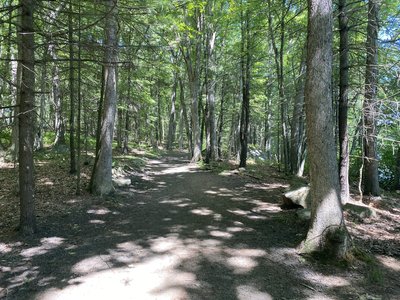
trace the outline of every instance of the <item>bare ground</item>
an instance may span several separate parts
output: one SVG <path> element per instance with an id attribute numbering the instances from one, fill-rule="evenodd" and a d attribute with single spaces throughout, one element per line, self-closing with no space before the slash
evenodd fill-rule
<path id="1" fill-rule="evenodd" d="M 10 183 L 10 178 L 16 179 L 14 170 L 1 168 L 0 217 L 0 298 L 9 299 L 250 299 L 400 299 L 399 218 L 398 200 L 392 199 L 389 206 L 377 210 L 378 216 L 374 219 L 361 220 L 347 215 L 349 230 L 356 236 L 355 243 L 370 251 L 374 262 L 362 262 L 355 260 L 347 266 L 305 259 L 296 253 L 296 247 L 305 236 L 308 224 L 297 217 L 295 211 L 280 210 L 280 195 L 290 183 L 272 171 L 260 180 L 260 176 L 248 176 L 234 170 L 220 172 L 204 170 L 189 164 L 182 154 L 171 154 L 155 159 L 149 159 L 143 172 L 123 172 L 118 174 L 120 186 L 114 195 L 101 199 L 85 194 L 79 197 L 68 196 L 73 188 L 73 177 L 65 179 L 66 170 L 61 167 L 49 176 L 49 165 L 38 166 L 38 211 L 40 230 L 35 238 L 20 238 L 9 230 L 16 225 L 18 211 L 14 185 Z"/>

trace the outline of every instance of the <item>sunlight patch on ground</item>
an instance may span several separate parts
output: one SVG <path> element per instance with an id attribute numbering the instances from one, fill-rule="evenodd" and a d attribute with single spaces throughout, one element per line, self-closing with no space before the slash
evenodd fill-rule
<path id="1" fill-rule="evenodd" d="M 233 234 L 229 233 L 230 232 L 225 232 L 217 230 L 212 230 L 214 231 L 210 231 L 210 235 L 214 237 L 226 239 L 228 239 L 233 237 Z"/>
<path id="2" fill-rule="evenodd" d="M 5 254 L 11 252 L 12 250 L 12 246 L 9 245 L 4 243 L 0 243 L 0 252 L 1 254 Z"/>
<path id="3" fill-rule="evenodd" d="M 209 209 L 204 207 L 202 207 L 195 209 L 191 210 L 192 213 L 197 215 L 206 216 L 212 215 L 214 213 L 213 211 Z"/>
<path id="4" fill-rule="evenodd" d="M 381 255 L 378 255 L 376 256 L 380 263 L 382 264 L 386 267 L 396 272 L 400 272 L 400 260 L 399 260 L 394 257 L 385 256 Z"/>
<path id="5" fill-rule="evenodd" d="M 105 215 L 111 213 L 111 211 L 107 208 L 99 208 L 97 209 L 91 209 L 87 211 L 88 214 L 103 215 Z"/>
<path id="6" fill-rule="evenodd" d="M 89 223 L 92 224 L 105 224 L 106 222 L 102 220 L 94 219 L 95 220 L 90 220 Z"/>
<path id="7" fill-rule="evenodd" d="M 260 291 L 256 288 L 252 286 L 246 285 L 241 285 L 237 287 L 236 286 L 236 291 L 238 300 L 270 300 L 274 299 L 272 297 L 269 293 Z"/>
<path id="8" fill-rule="evenodd" d="M 300 272 L 303 278 L 316 285 L 322 285 L 328 287 L 340 287 L 349 286 L 350 282 L 346 279 L 342 277 L 336 276 L 323 275 L 321 274 L 309 271 L 303 271 L 305 272 Z"/>
<path id="9" fill-rule="evenodd" d="M 26 258 L 31 258 L 35 256 L 44 254 L 48 252 L 48 251 L 58 247 L 59 246 L 64 243 L 65 239 L 64 238 L 56 237 L 50 237 L 48 238 L 43 238 L 39 241 L 43 244 L 42 245 L 22 250 L 20 254 L 22 256 Z"/>

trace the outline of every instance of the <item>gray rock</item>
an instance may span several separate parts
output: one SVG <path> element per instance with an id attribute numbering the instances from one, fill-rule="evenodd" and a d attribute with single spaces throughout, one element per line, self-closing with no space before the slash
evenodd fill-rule
<path id="1" fill-rule="evenodd" d="M 118 187 L 126 187 L 130 185 L 131 185 L 131 180 L 130 178 L 122 177 L 117 177 L 119 178 L 114 178 L 113 180 L 113 184 Z"/>
<path id="2" fill-rule="evenodd" d="M 297 189 L 287 192 L 282 195 L 282 208 L 290 209 L 291 208 L 303 208 L 310 209 L 311 207 L 311 200 L 309 190 L 311 189 L 307 186 L 308 187 L 301 187 Z"/>

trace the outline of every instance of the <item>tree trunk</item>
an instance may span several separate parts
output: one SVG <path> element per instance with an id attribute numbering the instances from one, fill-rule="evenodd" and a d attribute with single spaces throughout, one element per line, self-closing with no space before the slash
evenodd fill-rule
<path id="1" fill-rule="evenodd" d="M 61 87 L 60 74 L 59 68 L 57 64 L 57 56 L 54 42 L 49 45 L 49 54 L 53 60 L 52 79 L 52 90 L 53 102 L 54 106 L 55 120 L 54 124 L 56 137 L 55 135 L 54 146 L 65 145 L 65 124 L 62 109 Z"/>
<path id="2" fill-rule="evenodd" d="M 246 11 L 245 20 L 242 12 L 241 35 L 241 63 L 242 95 L 242 104 L 240 122 L 240 160 L 239 167 L 246 167 L 247 162 L 248 140 L 249 123 L 250 107 L 250 44 L 250 23 L 249 13 L 250 12 Z"/>
<path id="3" fill-rule="evenodd" d="M 207 57 L 206 62 L 207 65 L 206 70 L 206 85 L 207 103 L 206 126 L 206 153 L 205 162 L 208 163 L 212 161 L 216 160 L 218 154 L 216 134 L 215 113 L 215 89 L 216 83 L 215 78 L 216 72 L 215 51 L 216 31 L 213 25 L 212 20 L 207 23 L 207 40 L 206 53 Z M 211 17 L 213 7 L 209 8 L 209 17 Z"/>
<path id="4" fill-rule="evenodd" d="M 348 172 L 349 174 L 349 149 L 348 126 L 347 122 L 348 116 L 348 97 L 349 75 L 349 56 L 348 33 L 348 26 L 347 5 L 346 0 L 339 0 L 339 16 L 338 14 L 339 22 L 340 41 L 339 50 L 340 59 L 339 76 L 339 115 L 338 119 L 339 135 L 339 145 L 340 149 L 339 158 L 339 170 L 341 193 L 341 199 L 343 205 L 350 199 Z"/>
<path id="5" fill-rule="evenodd" d="M 117 19 L 117 0 L 110 0 L 106 1 L 106 9 L 107 7 L 105 22 L 105 46 L 104 89 L 104 107 L 102 119 L 100 139 L 100 148 L 98 152 L 98 158 L 94 167 L 92 184 L 91 189 L 91 193 L 102 195 L 111 193 L 114 190 L 112 182 L 112 148 L 113 134 L 116 110 L 117 100 L 116 66 L 118 53 L 117 52 L 117 32 L 118 28 Z"/>
<path id="6" fill-rule="evenodd" d="M 291 154 L 290 153 L 291 164 L 291 173 L 297 176 L 302 176 L 301 167 L 302 159 L 304 155 L 304 149 L 303 145 L 304 135 L 304 84 L 305 62 L 302 62 L 301 64 L 299 76 L 297 81 L 295 98 L 294 101 L 292 122 L 291 131 L 291 144 L 290 148 Z"/>
<path id="7" fill-rule="evenodd" d="M 222 156 L 222 139 L 223 135 L 224 117 L 224 112 L 225 92 L 225 77 L 223 80 L 221 92 L 220 106 L 220 110 L 218 120 L 218 133 L 217 144 L 218 154 L 218 158 L 221 158 Z"/>
<path id="8" fill-rule="evenodd" d="M 172 89 L 171 100 L 171 106 L 169 118 L 168 132 L 167 141 L 167 150 L 172 150 L 175 139 L 176 125 L 176 102 L 177 86 L 178 76 L 175 72 L 174 77 L 174 81 Z"/>
<path id="9" fill-rule="evenodd" d="M 310 171 L 310 189 L 312 205 L 311 210 L 311 224 L 306 238 L 301 247 L 301 253 L 327 252 L 330 256 L 342 258 L 346 254 L 348 245 L 348 234 L 344 222 L 340 199 L 340 192 L 339 181 L 332 116 L 333 111 L 331 87 L 332 69 L 332 0 L 308 0 L 308 14 L 307 74 L 305 90 L 306 118 Z"/>
<path id="10" fill-rule="evenodd" d="M 74 67 L 73 31 L 73 22 L 72 15 L 73 13 L 72 0 L 70 0 L 69 3 L 68 26 L 69 53 L 69 80 L 70 112 L 69 129 L 70 137 L 69 135 L 70 143 L 70 174 L 76 174 L 76 160 L 75 137 L 75 101 L 74 96 L 75 90 Z"/>
<path id="11" fill-rule="evenodd" d="M 35 82 L 34 59 L 34 41 L 33 18 L 34 5 L 32 0 L 20 0 L 21 18 L 21 26 L 19 32 L 19 49 L 22 69 L 21 72 L 21 83 L 19 92 L 20 94 L 19 134 L 19 177 L 20 199 L 20 231 L 24 234 L 33 234 L 36 230 L 36 222 L 34 194 L 34 166 L 33 155 L 34 133 L 34 125 L 35 119 L 34 115 L 35 95 L 34 90 Z"/>
<path id="12" fill-rule="evenodd" d="M 400 190 L 400 145 L 399 145 L 397 150 L 396 165 L 395 183 L 395 187 L 394 185 L 395 190 Z"/>
<path id="13" fill-rule="evenodd" d="M 192 139 L 191 136 L 192 136 L 191 132 L 190 127 L 187 110 L 185 100 L 184 91 L 184 87 L 183 82 L 181 78 L 179 78 L 180 94 L 179 96 L 182 112 L 184 124 L 187 139 L 190 153 L 193 153 Z"/>
<path id="14" fill-rule="evenodd" d="M 366 49 L 367 53 L 365 83 L 365 97 L 363 106 L 364 114 L 364 135 L 363 139 L 364 147 L 364 194 L 376 196 L 380 196 L 380 191 L 378 177 L 378 167 L 376 138 L 377 134 L 376 123 L 378 115 L 377 97 L 378 56 L 378 0 L 369 0 L 368 5 L 368 15 L 367 36 Z"/>

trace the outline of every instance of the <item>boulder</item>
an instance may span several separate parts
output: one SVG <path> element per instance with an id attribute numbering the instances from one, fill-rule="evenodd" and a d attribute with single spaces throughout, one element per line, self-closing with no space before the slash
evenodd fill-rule
<path id="1" fill-rule="evenodd" d="M 126 187 L 131 185 L 131 179 L 126 177 L 119 177 L 117 178 L 113 178 L 113 184 L 118 187 Z"/>
<path id="2" fill-rule="evenodd" d="M 365 205 L 361 203 L 348 202 L 343 206 L 343 210 L 349 213 L 362 219 L 367 218 L 372 218 L 376 217 L 376 211 L 371 207 Z"/>
<path id="3" fill-rule="evenodd" d="M 311 200 L 309 190 L 311 189 L 307 186 L 305 187 L 301 187 L 294 190 L 290 191 L 287 192 L 282 195 L 282 203 L 281 207 L 284 209 L 301 208 L 311 209 Z"/>

